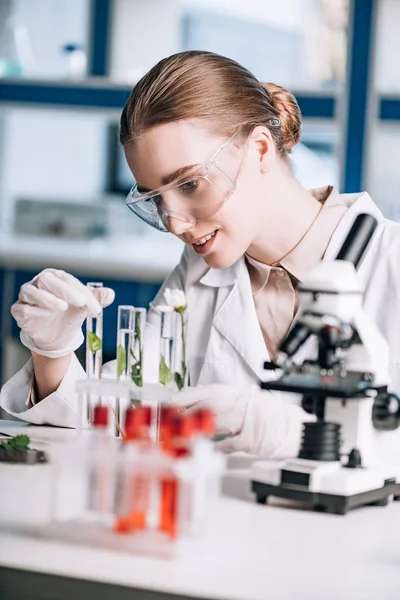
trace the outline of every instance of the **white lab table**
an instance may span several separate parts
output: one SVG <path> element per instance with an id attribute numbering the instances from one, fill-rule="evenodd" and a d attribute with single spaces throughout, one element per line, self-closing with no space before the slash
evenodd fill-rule
<path id="1" fill-rule="evenodd" d="M 225 497 L 221 499 L 215 540 L 207 555 L 189 556 L 171 561 L 125 554 L 119 552 L 39 539 L 7 529 L 0 530 L 0 596 L 2 600 L 33 598 L 117 600 L 128 598 L 138 600 L 197 598 L 233 600 L 397 600 L 400 596 L 400 503 L 393 503 L 386 507 L 370 507 L 354 511 L 345 516 L 328 515 L 280 506 L 262 506 L 240 499 L 248 487 L 247 471 L 242 468 L 229 471 L 224 486 L 225 491 L 236 497 Z M 31 438 L 57 441 L 76 435 L 73 431 L 44 427 L 26 427 Z M 0 501 L 4 492 L 1 487 L 6 470 L 17 478 L 19 469 L 31 469 L 31 481 L 35 480 L 34 472 L 47 466 L 22 467 L 0 464 Z M 0 431 L 19 431 L 18 424 L 0 421 Z M 35 502 L 33 494 L 26 490 L 32 510 Z"/>

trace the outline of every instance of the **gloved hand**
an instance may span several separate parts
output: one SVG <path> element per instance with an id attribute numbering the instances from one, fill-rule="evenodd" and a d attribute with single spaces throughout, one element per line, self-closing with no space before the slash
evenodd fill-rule
<path id="1" fill-rule="evenodd" d="M 257 386 L 243 387 L 228 385 L 215 384 L 213 385 L 189 388 L 173 395 L 171 399 L 172 404 L 189 409 L 207 408 L 215 412 L 217 434 L 232 436 L 216 444 L 220 450 L 227 452 L 242 451 L 268 458 L 285 458 L 297 456 L 300 446 L 302 427 L 304 422 L 314 421 L 315 417 L 307 413 L 299 406 L 294 405 L 285 401 L 282 395 L 262 390 Z"/>
<path id="2" fill-rule="evenodd" d="M 72 275 L 61 270 L 51 269 L 45 269 L 29 282 L 22 285 L 17 302 L 11 306 L 11 313 L 22 330 L 20 336 L 22 343 L 33 352 L 51 358 L 55 358 L 67 355 L 75 351 L 82 343 L 84 339 L 81 327 L 86 317 L 90 314 L 98 314 L 102 308 L 106 307 L 112 303 L 115 296 L 114 291 L 108 288 L 100 288 L 93 290 L 87 287 Z"/>

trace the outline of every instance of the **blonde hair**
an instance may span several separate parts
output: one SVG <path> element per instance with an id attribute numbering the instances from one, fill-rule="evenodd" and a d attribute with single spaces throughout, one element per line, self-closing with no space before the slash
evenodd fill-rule
<path id="1" fill-rule="evenodd" d="M 301 130 L 301 112 L 293 95 L 280 86 L 270 83 L 261 83 L 246 69 L 231 59 L 207 51 L 188 51 L 173 55 L 162 60 L 146 73 L 133 89 L 124 107 L 120 122 L 120 141 L 123 146 L 133 144 L 142 133 L 157 125 L 195 118 L 204 120 L 213 133 L 229 137 L 241 128 L 246 135 L 257 125 L 265 125 L 270 131 L 280 155 L 285 156 L 299 142 Z"/>

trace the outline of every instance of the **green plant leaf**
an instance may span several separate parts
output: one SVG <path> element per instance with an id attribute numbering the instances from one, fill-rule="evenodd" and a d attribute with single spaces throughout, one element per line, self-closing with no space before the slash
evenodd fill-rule
<path id="1" fill-rule="evenodd" d="M 89 348 L 92 354 L 94 354 L 102 348 L 102 340 L 93 332 L 88 331 L 87 335 Z"/>
<path id="2" fill-rule="evenodd" d="M 0 444 L 4 449 L 9 450 L 25 451 L 29 449 L 30 439 L 27 435 L 18 435 L 6 442 Z"/>
<path id="3" fill-rule="evenodd" d="M 117 376 L 119 379 L 124 372 L 126 367 L 126 351 L 124 347 L 120 344 L 117 348 Z"/>
<path id="4" fill-rule="evenodd" d="M 12 439 L 12 443 L 14 448 L 20 450 L 27 450 L 29 447 L 30 442 L 30 438 L 26 435 L 17 435 Z"/>
<path id="5" fill-rule="evenodd" d="M 179 390 L 181 390 L 184 386 L 184 379 L 180 373 L 176 372 L 175 372 L 174 376 L 175 382 Z"/>
<path id="6" fill-rule="evenodd" d="M 139 387 L 143 387 L 143 380 L 140 365 L 138 361 L 136 364 L 132 365 L 131 370 L 131 378 L 134 383 Z"/>
<path id="7" fill-rule="evenodd" d="M 168 367 L 163 356 L 162 356 L 160 360 L 159 371 L 159 381 L 161 384 L 165 386 L 169 384 L 172 380 L 172 375 L 171 371 Z"/>

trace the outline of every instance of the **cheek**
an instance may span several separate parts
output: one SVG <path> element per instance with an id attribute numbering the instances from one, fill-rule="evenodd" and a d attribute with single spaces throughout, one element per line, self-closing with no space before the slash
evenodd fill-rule
<path id="1" fill-rule="evenodd" d="M 244 192 L 242 187 L 238 187 L 236 191 L 223 208 L 220 214 L 220 221 L 223 229 L 230 238 L 238 241 L 253 235 L 255 230 L 255 226 L 259 221 L 259 210 L 257 210 L 255 199 L 251 191 Z"/>
<path id="2" fill-rule="evenodd" d="M 232 265 L 244 255 L 251 243 L 252 239 L 249 228 L 243 225 L 243 223 L 239 220 L 230 219 L 229 221 L 225 222 L 223 227 L 220 228 L 214 250 L 207 255 L 203 257 L 205 261 L 210 267 L 218 269 L 228 267 Z"/>

